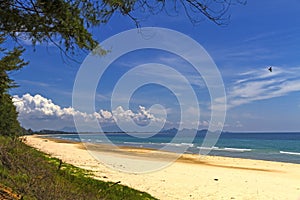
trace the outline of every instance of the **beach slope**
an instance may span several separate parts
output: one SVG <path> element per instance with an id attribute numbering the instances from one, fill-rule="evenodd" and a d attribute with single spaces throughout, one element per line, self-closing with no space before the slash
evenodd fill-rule
<path id="1" fill-rule="evenodd" d="M 104 165 L 93 157 L 85 148 L 82 143 L 68 142 L 67 141 L 47 139 L 37 136 L 26 136 L 25 142 L 29 145 L 73 165 L 93 171 L 96 178 L 103 180 L 116 182 L 120 181 L 124 185 L 143 191 L 147 192 L 160 199 L 210 199 L 214 200 L 223 199 L 255 199 L 264 200 L 276 199 L 281 200 L 285 199 L 292 200 L 296 200 L 300 199 L 300 165 L 296 164 L 255 160 L 210 156 L 200 157 L 197 155 L 184 155 L 167 167 L 156 171 L 142 174 L 126 173 L 115 170 Z M 125 148 L 120 151 L 140 154 L 144 154 L 152 150 L 131 148 Z M 119 156 L 116 153 L 104 147 L 94 150 L 106 155 Z M 143 159 L 148 159 L 146 155 Z"/>

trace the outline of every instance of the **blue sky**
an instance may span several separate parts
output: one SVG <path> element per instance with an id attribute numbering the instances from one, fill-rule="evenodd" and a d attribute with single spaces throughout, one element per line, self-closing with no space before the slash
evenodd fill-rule
<path id="1" fill-rule="evenodd" d="M 177 16 L 169 16 L 164 13 L 149 17 L 141 21 L 141 27 L 154 26 L 166 28 L 178 31 L 187 35 L 203 46 L 213 59 L 222 75 L 226 91 L 228 107 L 224 129 L 230 131 L 300 131 L 299 119 L 300 107 L 300 20 L 300 5 L 299 1 L 294 0 L 288 1 L 277 0 L 273 1 L 250 1 L 245 5 L 235 5 L 229 11 L 231 18 L 227 26 L 218 26 L 206 19 L 195 27 L 182 12 Z M 26 50 L 23 57 L 31 63 L 19 71 L 10 74 L 21 87 L 11 90 L 11 94 L 16 96 L 18 110 L 20 114 L 19 119 L 24 127 L 36 129 L 60 129 L 74 126 L 72 116 L 73 114 L 90 119 L 96 118 L 105 126 L 112 125 L 112 115 L 122 116 L 126 122 L 126 117 L 132 118 L 139 124 L 147 123 L 147 120 L 162 120 L 159 111 L 151 113 L 149 109 L 154 104 L 162 104 L 168 113 L 166 121 L 166 127 L 177 127 L 180 116 L 179 109 L 179 103 L 174 95 L 168 89 L 155 85 L 147 85 L 136 91 L 132 97 L 129 109 L 119 108 L 110 109 L 110 102 L 113 86 L 120 77 L 134 65 L 151 62 L 153 61 L 172 66 L 187 76 L 197 94 L 201 111 L 200 124 L 199 128 L 206 128 L 210 120 L 209 95 L 202 78 L 195 73 L 188 63 L 167 52 L 145 50 L 126 55 L 114 62 L 103 78 L 97 89 L 95 104 L 96 113 L 86 113 L 72 108 L 72 93 L 74 81 L 80 65 L 61 57 L 60 51 L 53 46 L 37 45 L 35 50 L 25 41 Z M 116 13 L 109 23 L 92 30 L 95 38 L 100 42 L 120 32 L 134 28 L 136 26 L 130 19 Z M 87 55 L 82 52 L 74 57 L 81 62 Z M 273 72 L 268 72 L 268 66 L 273 66 Z M 191 126 L 187 123 L 183 127 Z M 86 126 L 90 131 L 88 122 Z"/>

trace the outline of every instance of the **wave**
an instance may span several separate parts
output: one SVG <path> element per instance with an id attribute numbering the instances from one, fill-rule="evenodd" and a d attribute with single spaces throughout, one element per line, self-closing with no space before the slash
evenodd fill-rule
<path id="1" fill-rule="evenodd" d="M 198 149 L 205 150 L 217 150 L 220 148 L 216 147 L 197 147 Z"/>
<path id="2" fill-rule="evenodd" d="M 130 145 L 143 145 L 152 144 L 150 143 L 136 142 L 135 142 L 122 142 L 123 144 Z M 153 144 L 155 144 L 154 142 Z"/>
<path id="3" fill-rule="evenodd" d="M 72 141 L 76 141 L 80 142 L 83 141 L 79 138 L 65 137 L 61 136 L 57 136 L 55 137 L 51 137 L 54 138 L 63 140 Z"/>
<path id="4" fill-rule="evenodd" d="M 180 147 L 185 146 L 192 147 L 195 145 L 191 143 L 163 143 L 147 142 L 123 142 L 124 144 L 133 145 L 152 145 L 167 146 L 173 146 Z"/>
<path id="5" fill-rule="evenodd" d="M 240 152 L 247 152 L 252 151 L 252 149 L 248 149 L 238 148 L 225 148 L 223 149 L 227 151 Z"/>
<path id="6" fill-rule="evenodd" d="M 292 155 L 296 155 L 300 156 L 300 153 L 298 152 L 290 152 L 284 151 L 280 151 L 281 154 L 287 154 Z"/>
<path id="7" fill-rule="evenodd" d="M 252 149 L 236 148 L 231 148 L 227 147 L 223 148 L 215 147 L 196 147 L 202 150 L 208 150 L 221 151 L 236 152 L 248 152 L 252 151 Z"/>
<path id="8" fill-rule="evenodd" d="M 194 144 L 190 143 L 181 143 L 181 145 L 185 146 L 194 147 Z"/>

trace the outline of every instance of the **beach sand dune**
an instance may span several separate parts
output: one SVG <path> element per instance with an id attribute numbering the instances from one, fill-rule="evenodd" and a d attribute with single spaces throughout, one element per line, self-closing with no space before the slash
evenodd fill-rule
<path id="1" fill-rule="evenodd" d="M 233 199 L 266 200 L 275 199 L 282 200 L 286 199 L 291 200 L 298 200 L 300 197 L 300 165 L 296 164 L 256 160 L 210 156 L 200 157 L 196 155 L 185 154 L 167 167 L 152 172 L 139 174 L 137 173 L 125 173 L 106 166 L 102 163 L 94 158 L 82 143 L 69 142 L 58 140 L 47 139 L 36 136 L 26 136 L 26 143 L 31 146 L 71 164 L 94 172 L 95 178 L 107 181 L 117 182 L 139 190 L 147 192 L 160 199 L 210 199 L 215 200 L 224 199 Z M 97 145 L 88 144 L 90 150 L 98 155 L 104 155 L 122 159 L 135 157 L 135 159 L 152 161 L 156 159 L 159 161 L 166 159 L 175 159 L 174 154 L 165 152 L 160 152 L 147 149 L 127 148 L 115 149 L 106 145 Z"/>

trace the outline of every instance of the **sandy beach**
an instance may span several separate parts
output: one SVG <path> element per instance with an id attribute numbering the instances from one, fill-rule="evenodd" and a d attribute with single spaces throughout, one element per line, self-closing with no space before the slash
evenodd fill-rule
<path id="1" fill-rule="evenodd" d="M 255 160 L 211 156 L 199 157 L 199 155 L 184 155 L 167 167 L 147 173 L 127 173 L 108 167 L 91 155 L 82 143 L 69 142 L 60 140 L 45 139 L 38 136 L 26 136 L 26 143 L 52 156 L 79 167 L 94 171 L 94 177 L 102 180 L 115 182 L 119 181 L 124 185 L 143 191 L 147 192 L 160 199 L 210 199 L 214 200 L 223 199 L 264 199 L 268 200 L 273 199 L 284 200 L 282 199 L 295 200 L 300 200 L 300 165 L 296 164 Z M 89 149 L 103 155 L 121 159 L 126 159 L 131 156 L 136 156 L 147 161 L 172 157 L 172 154 L 154 151 L 148 149 L 124 148 L 116 150 L 104 145 L 95 147 L 91 145 Z M 149 158 L 148 153 L 152 153 Z"/>

